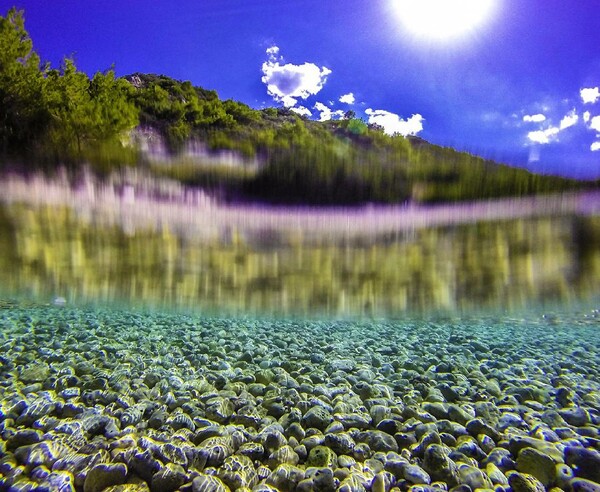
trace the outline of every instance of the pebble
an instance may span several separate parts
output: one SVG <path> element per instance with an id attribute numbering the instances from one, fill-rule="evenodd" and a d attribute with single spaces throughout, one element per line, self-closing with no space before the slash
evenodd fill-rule
<path id="1" fill-rule="evenodd" d="M 241 492 L 260 491 L 425 492 L 485 490 L 531 492 L 554 488 L 597 492 L 600 485 L 600 382 L 599 352 L 593 323 L 581 322 L 582 335 L 574 337 L 575 329 L 548 331 L 546 324 L 514 328 L 519 322 L 464 325 L 464 334 L 456 327 L 451 344 L 446 331 L 434 324 L 423 325 L 389 321 L 339 322 L 240 320 L 174 315 L 81 310 L 71 306 L 19 308 L 18 304 L 0 311 L 2 362 L 0 370 L 0 490 L 44 489 L 121 492 L 130 491 Z M 585 351 L 572 348 L 586 339 Z"/>

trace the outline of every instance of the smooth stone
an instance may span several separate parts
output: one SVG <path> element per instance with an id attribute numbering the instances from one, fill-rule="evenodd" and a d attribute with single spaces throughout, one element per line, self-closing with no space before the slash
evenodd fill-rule
<path id="1" fill-rule="evenodd" d="M 274 468 L 282 464 L 288 464 L 295 465 L 299 463 L 300 459 L 298 455 L 290 445 L 284 445 L 270 454 L 268 458 L 267 463 L 269 467 Z"/>
<path id="2" fill-rule="evenodd" d="M 544 492 L 547 490 L 543 485 L 538 479 L 533 476 L 528 474 L 515 471 L 509 472 L 508 478 L 509 484 L 513 492 Z"/>
<path id="3" fill-rule="evenodd" d="M 299 482 L 305 478 L 305 473 L 303 469 L 299 467 L 287 464 L 282 464 L 275 468 L 271 474 L 267 477 L 266 482 L 267 484 L 271 485 L 281 492 L 290 492 L 294 490 Z"/>
<path id="4" fill-rule="evenodd" d="M 21 446 L 25 446 L 34 444 L 40 442 L 42 438 L 42 434 L 40 431 L 31 429 L 20 429 L 6 440 L 6 450 L 13 451 Z"/>
<path id="5" fill-rule="evenodd" d="M 423 410 L 431 414 L 438 419 L 449 419 L 448 405 L 447 403 L 439 402 L 425 402 L 422 406 Z"/>
<path id="6" fill-rule="evenodd" d="M 68 471 L 58 471 L 50 473 L 44 482 L 50 487 L 50 490 L 60 492 L 75 492 L 75 479 L 72 473 Z"/>
<path id="7" fill-rule="evenodd" d="M 557 486 L 564 490 L 568 490 L 570 480 L 576 477 L 575 476 L 573 470 L 566 464 L 562 463 L 556 465 L 555 476 L 555 482 Z"/>
<path id="8" fill-rule="evenodd" d="M 371 492 L 388 492 L 391 488 L 393 481 L 393 476 L 389 472 L 379 471 L 374 477 L 371 483 Z"/>
<path id="9" fill-rule="evenodd" d="M 417 437 L 412 433 L 397 433 L 393 436 L 396 441 L 399 449 L 409 448 L 413 445 L 417 443 Z"/>
<path id="10" fill-rule="evenodd" d="M 513 456 L 517 456 L 521 449 L 531 447 L 529 448 L 534 448 L 551 457 L 556 463 L 564 462 L 563 453 L 555 444 L 538 439 L 526 436 L 518 436 L 510 439 L 508 445 L 509 450 Z"/>
<path id="11" fill-rule="evenodd" d="M 460 464 L 458 468 L 459 479 L 461 484 L 469 485 L 473 490 L 482 488 L 489 489 L 493 488 L 493 484 L 489 477 L 481 470 L 477 467 L 465 464 Z"/>
<path id="12" fill-rule="evenodd" d="M 429 474 L 432 480 L 437 481 L 442 481 L 448 484 L 448 486 L 453 487 L 459 484 L 459 474 L 457 464 L 448 457 L 446 449 L 441 444 L 431 444 L 425 451 L 422 466 L 425 471 Z"/>
<path id="13" fill-rule="evenodd" d="M 151 488 L 150 486 L 152 492 L 171 492 L 180 488 L 188 479 L 184 469 L 182 466 L 174 463 L 167 463 L 164 468 L 163 468 L 153 475 L 152 479 Z"/>
<path id="14" fill-rule="evenodd" d="M 600 483 L 600 452 L 582 447 L 568 446 L 565 449 L 564 454 L 566 463 L 572 468 L 576 477 L 584 478 L 596 482 Z"/>
<path id="15" fill-rule="evenodd" d="M 480 434 L 484 434 L 492 438 L 495 442 L 499 441 L 500 437 L 499 433 L 492 427 L 485 422 L 482 418 L 478 418 L 468 421 L 465 425 L 467 431 L 474 437 Z"/>
<path id="16" fill-rule="evenodd" d="M 388 434 L 393 435 L 399 432 L 401 427 L 401 423 L 394 419 L 384 419 L 378 422 L 376 426 L 377 430 L 388 433 Z"/>
<path id="17" fill-rule="evenodd" d="M 573 407 L 571 408 L 558 410 L 558 412 L 565 421 L 569 424 L 573 426 L 578 427 L 584 426 L 590 423 L 590 415 L 584 408 L 580 407 Z"/>
<path id="18" fill-rule="evenodd" d="M 494 485 L 508 485 L 508 480 L 502 471 L 493 463 L 487 463 L 486 468 L 486 473 Z"/>
<path id="19" fill-rule="evenodd" d="M 334 418 L 338 421 L 342 423 L 345 429 L 357 428 L 358 429 L 369 429 L 371 426 L 371 419 L 370 415 L 366 415 L 358 413 L 346 413 L 342 414 L 338 413 L 334 413 Z"/>
<path id="20" fill-rule="evenodd" d="M 600 483 L 586 479 L 582 478 L 575 478 L 569 481 L 569 486 L 572 492 L 600 492 Z"/>
<path id="21" fill-rule="evenodd" d="M 217 477 L 204 474 L 199 474 L 201 475 L 195 477 L 192 482 L 192 492 L 228 492 L 231 490 L 224 483 L 221 479 Z"/>
<path id="22" fill-rule="evenodd" d="M 549 487 L 555 479 L 556 463 L 552 458 L 534 448 L 522 448 L 519 453 L 516 461 L 517 465 L 516 469 L 520 472 L 523 472 L 532 475 L 538 479 L 545 487 Z"/>
<path id="23" fill-rule="evenodd" d="M 398 452 L 398 445 L 393 437 L 386 433 L 376 430 L 369 430 L 371 431 L 359 432 L 356 437 L 357 441 L 367 444 L 371 450 L 376 452 L 379 451 L 386 452 L 391 451 Z"/>
<path id="24" fill-rule="evenodd" d="M 425 484 L 429 485 L 431 482 L 431 477 L 427 472 L 417 465 L 413 464 L 406 464 L 402 469 L 402 475 L 404 479 L 408 482 L 412 484 Z"/>
<path id="25" fill-rule="evenodd" d="M 123 463 L 117 463 L 113 464 L 98 464 L 92 467 L 87 473 L 84 484 L 84 492 L 101 492 L 107 487 L 114 485 L 120 485 L 124 483 L 127 475 L 127 466 Z"/>

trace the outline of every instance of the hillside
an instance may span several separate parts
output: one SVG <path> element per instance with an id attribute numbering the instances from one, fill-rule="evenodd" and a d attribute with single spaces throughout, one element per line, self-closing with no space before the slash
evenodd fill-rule
<path id="1" fill-rule="evenodd" d="M 20 162 L 22 167 L 51 170 L 65 166 L 75 172 L 87 163 L 103 175 L 125 165 L 143 167 L 158 175 L 177 179 L 186 184 L 218 189 L 224 195 L 280 203 L 323 204 L 400 203 L 409 200 L 424 202 L 481 199 L 505 196 L 519 196 L 591 187 L 598 184 L 534 174 L 451 149 L 430 144 L 419 138 L 386 135 L 380 127 L 367 124 L 349 111 L 343 120 L 320 122 L 306 119 L 289 110 L 281 108 L 253 109 L 240 102 L 219 99 L 217 93 L 160 75 L 138 73 L 118 79 L 112 69 L 90 77 L 77 69 L 73 60 L 66 58 L 60 69 L 53 69 L 40 61 L 25 30 L 22 13 L 12 9 L 5 19 L 0 17 L 0 105 L 3 117 L 0 123 L 0 154 L 3 168 L 9 163 Z M 141 150 L 137 137 L 144 133 L 159 136 L 167 149 L 161 163 Z M 231 152 L 240 165 L 221 164 L 211 158 L 225 151 Z M 199 156 L 184 151 L 195 144 L 206 151 Z"/>
<path id="2" fill-rule="evenodd" d="M 395 203 L 411 200 L 426 202 L 492 198 L 504 196 L 519 196 L 580 188 L 591 184 L 556 177 L 537 175 L 524 170 L 503 165 L 452 149 L 436 146 L 416 137 L 388 136 L 379 126 L 367 124 L 349 112 L 343 120 L 319 122 L 307 119 L 283 108 L 270 108 L 256 110 L 236 101 L 221 101 L 216 93 L 165 77 L 137 73 L 126 78 L 135 88 L 133 99 L 140 112 L 140 126 L 155 128 L 163 137 L 174 157 L 169 166 L 151 166 L 155 171 L 194 185 L 212 186 L 267 201 L 282 203 L 345 204 L 370 202 Z M 201 157 L 194 159 L 183 151 L 189 141 L 198 141 L 214 152 L 229 150 L 239 155 L 242 163 L 237 167 L 204 165 Z M 260 166 L 243 165 L 244 159 Z"/>

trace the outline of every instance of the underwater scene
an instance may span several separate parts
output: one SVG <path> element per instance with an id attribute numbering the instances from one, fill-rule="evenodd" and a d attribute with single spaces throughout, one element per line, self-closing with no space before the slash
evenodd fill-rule
<path id="1" fill-rule="evenodd" d="M 199 193 L 190 196 L 184 188 L 160 189 L 120 183 L 70 185 L 60 180 L 16 178 L 3 187 L 0 212 L 0 490 L 97 491 L 383 491 L 600 491 L 600 196 L 591 193 L 447 205 L 368 206 L 357 208 L 276 208 L 218 203 Z"/>

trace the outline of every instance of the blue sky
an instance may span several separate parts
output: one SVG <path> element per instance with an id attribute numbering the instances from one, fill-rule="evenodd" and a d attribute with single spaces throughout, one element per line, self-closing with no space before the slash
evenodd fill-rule
<path id="1" fill-rule="evenodd" d="M 140 72 L 163 74 L 217 91 L 222 98 L 233 98 L 254 107 L 287 106 L 314 119 L 335 118 L 352 108 L 363 119 L 381 124 L 389 132 L 418 135 L 433 143 L 449 146 L 538 171 L 583 177 L 600 177 L 600 11 L 600 0 L 418 0 L 427 7 L 424 13 L 411 10 L 415 0 L 181 0 L 177 2 L 130 0 L 65 0 L 50 2 L 43 0 L 14 0 L 14 5 L 25 10 L 26 26 L 42 59 L 57 66 L 64 55 L 73 55 L 79 68 L 91 74 L 114 65 L 118 75 Z M 489 2 L 490 9 L 478 19 L 472 19 L 474 2 Z"/>

